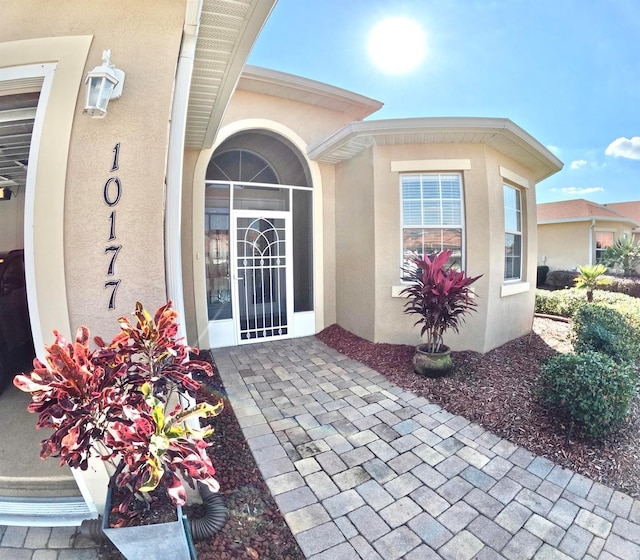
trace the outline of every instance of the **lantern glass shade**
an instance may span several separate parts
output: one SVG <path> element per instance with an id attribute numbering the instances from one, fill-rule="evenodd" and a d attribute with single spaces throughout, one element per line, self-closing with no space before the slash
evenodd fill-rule
<path id="1" fill-rule="evenodd" d="M 108 103 L 111 98 L 115 87 L 119 81 L 111 72 L 102 70 L 102 68 L 98 67 L 88 74 L 86 81 L 87 85 L 87 97 L 84 111 L 88 113 L 92 117 L 101 118 L 106 115 Z"/>

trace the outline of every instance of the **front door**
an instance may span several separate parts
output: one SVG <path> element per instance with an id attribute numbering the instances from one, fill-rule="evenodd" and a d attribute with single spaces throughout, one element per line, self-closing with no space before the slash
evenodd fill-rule
<path id="1" fill-rule="evenodd" d="M 235 211 L 234 216 L 234 238 L 232 244 L 235 253 L 233 257 L 237 296 L 234 300 L 236 307 L 234 315 L 236 317 L 237 339 L 239 343 L 254 342 L 258 339 L 286 338 L 290 336 L 291 328 L 289 321 L 292 312 L 291 267 L 289 212 Z"/>

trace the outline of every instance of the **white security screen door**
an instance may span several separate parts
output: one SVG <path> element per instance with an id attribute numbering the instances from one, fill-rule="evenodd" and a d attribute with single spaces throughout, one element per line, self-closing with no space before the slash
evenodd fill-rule
<path id="1" fill-rule="evenodd" d="M 290 336 L 289 316 L 292 310 L 290 250 L 289 212 L 259 212 L 254 211 L 234 211 L 235 225 L 233 246 L 235 250 L 234 261 L 237 295 L 235 299 L 238 336 L 238 343 L 254 342 L 258 339 L 286 338 Z"/>

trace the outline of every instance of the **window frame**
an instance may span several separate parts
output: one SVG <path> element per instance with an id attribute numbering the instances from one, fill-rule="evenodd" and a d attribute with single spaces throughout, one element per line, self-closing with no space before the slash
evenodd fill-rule
<path id="1" fill-rule="evenodd" d="M 504 262 L 503 279 L 504 283 L 525 282 L 523 262 L 525 258 L 525 231 L 522 189 L 515 185 L 503 181 L 503 201 L 504 223 Z M 508 209 L 507 204 L 507 188 L 516 193 L 516 207 L 511 209 L 515 211 L 515 217 L 516 229 L 512 229 L 508 228 L 509 219 L 507 213 Z M 508 235 L 512 235 L 517 238 L 519 238 L 520 246 L 519 256 L 509 256 L 507 252 L 507 244 L 506 239 Z M 513 263 L 517 257 L 519 260 L 519 268 L 517 276 L 507 276 L 507 271 L 513 268 L 507 266 L 507 258 L 511 258 Z"/>
<path id="2" fill-rule="evenodd" d="M 598 264 L 602 262 L 602 255 L 608 247 L 602 248 L 598 248 L 598 234 L 610 234 L 611 238 L 611 245 L 615 244 L 616 238 L 616 233 L 614 230 L 604 229 L 595 229 L 593 233 L 593 249 L 594 251 L 592 257 L 594 259 L 593 263 Z"/>
<path id="3" fill-rule="evenodd" d="M 466 240 L 464 186 L 464 172 L 457 170 L 437 170 L 422 171 L 406 170 L 399 173 L 400 222 L 400 271 L 406 266 L 404 239 L 405 239 L 405 230 L 411 229 L 432 230 L 443 232 L 447 230 L 460 230 L 460 269 L 464 270 L 466 258 L 465 253 Z M 409 176 L 419 176 L 422 185 L 425 177 L 438 177 L 439 199 L 424 199 L 422 191 L 420 200 L 423 205 L 425 200 L 439 200 L 440 220 L 439 225 L 405 224 L 405 210 L 404 179 Z M 459 202 L 459 221 L 456 225 L 443 223 L 443 200 Z M 457 176 L 459 193 L 459 198 L 442 197 L 442 176 Z M 411 282 L 401 273 L 401 280 L 403 284 Z M 424 222 L 424 214 L 421 218 Z"/>

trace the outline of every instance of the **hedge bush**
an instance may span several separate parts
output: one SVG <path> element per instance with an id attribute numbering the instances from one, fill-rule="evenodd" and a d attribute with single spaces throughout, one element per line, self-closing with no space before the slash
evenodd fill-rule
<path id="1" fill-rule="evenodd" d="M 632 325 L 623 314 L 608 306 L 601 304 L 589 304 L 578 309 L 573 318 L 574 348 L 577 353 L 584 352 L 590 350 L 607 354 L 618 362 L 630 362 L 637 365 L 640 359 L 640 330 Z"/>
<path id="2" fill-rule="evenodd" d="M 575 279 L 580 274 L 576 271 L 558 270 L 554 270 L 547 273 L 546 285 L 553 288 L 570 288 L 575 286 Z"/>
<path id="3" fill-rule="evenodd" d="M 559 354 L 550 359 L 543 367 L 540 376 L 542 400 L 545 406 L 559 409 L 586 437 L 600 438 L 612 432 L 622 424 L 629 414 L 636 390 L 637 377 L 635 367 L 628 363 L 618 363 L 606 354 L 590 351 L 577 354 Z"/>
<path id="4" fill-rule="evenodd" d="M 613 274 L 607 274 L 600 277 L 609 283 L 598 286 L 598 289 L 606 291 L 625 294 L 636 298 L 640 298 L 640 277 L 626 277 Z M 537 266 L 537 287 L 544 286 L 554 289 L 571 288 L 575 286 L 575 278 L 580 274 L 576 271 L 570 270 L 558 270 L 548 271 L 543 282 L 540 282 L 541 278 L 541 273 L 540 269 L 544 267 Z"/>
<path id="5" fill-rule="evenodd" d="M 584 290 L 573 288 L 553 291 L 536 290 L 535 307 L 536 313 L 555 315 L 572 318 L 579 309 L 588 304 Z M 594 303 L 604 304 L 619 312 L 635 327 L 640 329 L 640 299 L 621 294 L 599 290 L 595 290 L 593 295 Z"/>
<path id="6" fill-rule="evenodd" d="M 607 279 L 611 282 L 598 288 L 606 291 L 625 294 L 636 298 L 640 298 L 640 278 L 634 277 L 623 277 L 611 275 L 607 275 L 603 278 Z"/>

